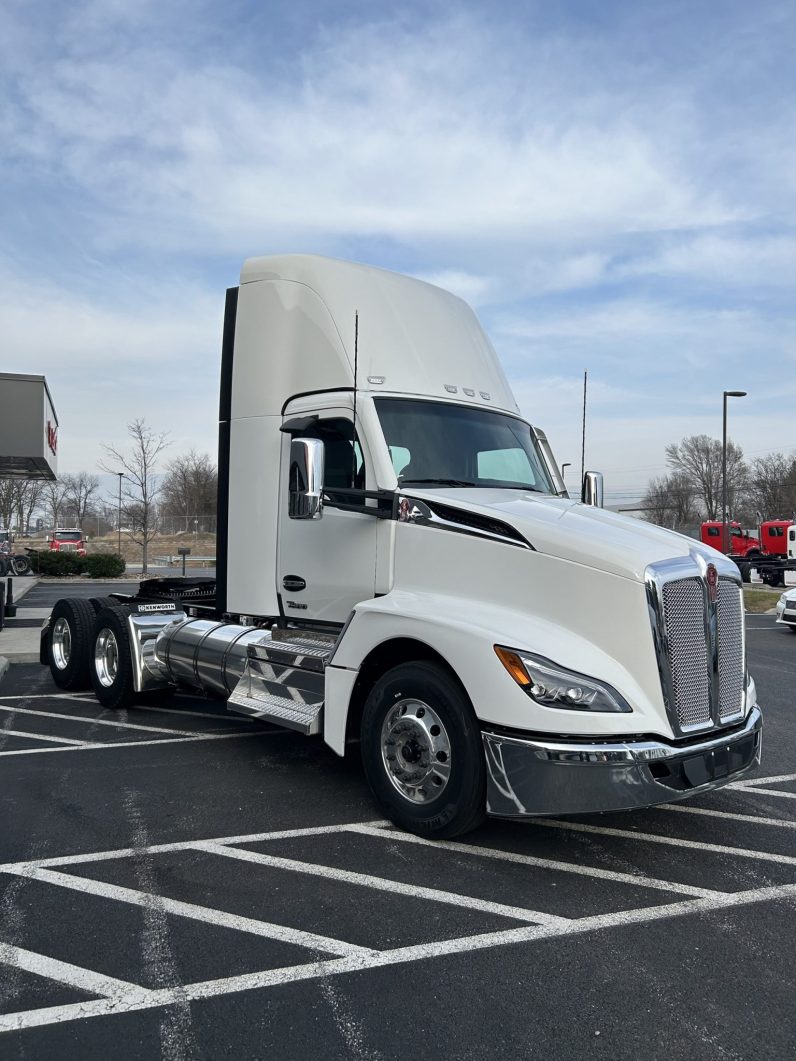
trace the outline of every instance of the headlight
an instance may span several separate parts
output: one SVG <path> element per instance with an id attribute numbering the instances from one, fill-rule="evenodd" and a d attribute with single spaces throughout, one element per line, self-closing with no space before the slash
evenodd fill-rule
<path id="1" fill-rule="evenodd" d="M 629 713 L 632 709 L 624 699 L 612 686 L 574 671 L 563 668 L 546 658 L 496 645 L 495 652 L 510 675 L 535 702 L 547 707 L 598 712 Z"/>
<path id="2" fill-rule="evenodd" d="M 784 592 L 779 599 L 778 603 L 784 607 L 785 607 L 787 603 L 786 599 L 786 595 Z"/>

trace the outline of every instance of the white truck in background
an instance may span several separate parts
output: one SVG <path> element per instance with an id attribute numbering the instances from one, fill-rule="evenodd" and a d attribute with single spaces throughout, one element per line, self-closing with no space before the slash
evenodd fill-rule
<path id="1" fill-rule="evenodd" d="M 462 834 L 488 815 L 513 819 L 643 807 L 699 794 L 737 778 L 760 760 L 761 714 L 747 669 L 741 583 L 737 567 L 712 549 L 654 526 L 601 510 L 601 476 L 587 472 L 582 500 L 570 500 L 544 433 L 523 420 L 490 342 L 467 304 L 437 287 L 378 269 L 304 254 L 250 259 L 227 296 L 221 371 L 217 580 L 149 579 L 132 598 L 58 601 L 42 633 L 41 657 L 62 689 L 92 688 L 105 707 L 120 708 L 156 689 L 186 685 L 227 699 L 229 709 L 322 737 L 338 755 L 359 736 L 365 773 L 383 812 L 403 828 L 438 839 Z"/>

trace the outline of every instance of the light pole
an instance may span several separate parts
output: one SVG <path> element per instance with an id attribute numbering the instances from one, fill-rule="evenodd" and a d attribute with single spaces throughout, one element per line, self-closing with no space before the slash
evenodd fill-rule
<path id="1" fill-rule="evenodd" d="M 734 397 L 743 398 L 748 392 L 736 391 L 723 391 L 723 425 L 722 448 L 722 532 L 723 552 L 727 555 L 730 551 L 730 540 L 728 532 L 727 511 L 727 397 Z"/>
<path id="2" fill-rule="evenodd" d="M 117 529 L 118 533 L 118 553 L 121 557 L 121 513 L 122 491 L 122 481 L 124 474 L 123 472 L 118 472 L 119 480 L 118 503 Z"/>

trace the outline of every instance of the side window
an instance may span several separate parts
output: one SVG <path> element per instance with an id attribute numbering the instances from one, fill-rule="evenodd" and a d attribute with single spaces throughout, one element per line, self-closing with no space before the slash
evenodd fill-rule
<path id="1" fill-rule="evenodd" d="M 409 449 L 402 446 L 390 446 L 389 451 L 391 459 L 396 476 L 400 476 L 406 467 L 410 463 L 411 457 Z"/>
<path id="2" fill-rule="evenodd" d="M 330 489 L 365 488 L 365 469 L 360 443 L 353 430 L 352 422 L 342 418 L 331 418 L 326 420 L 321 420 L 310 429 L 302 432 L 303 437 L 314 438 L 324 441 L 325 459 L 324 486 Z"/>
<path id="3" fill-rule="evenodd" d="M 784 528 L 777 526 L 769 528 L 769 533 L 771 537 L 782 537 L 784 534 Z"/>
<path id="4" fill-rule="evenodd" d="M 709 537 L 719 537 L 720 533 L 720 529 L 716 527 L 709 527 L 707 531 Z"/>
<path id="5" fill-rule="evenodd" d="M 732 528 L 732 535 L 740 537 L 742 533 L 740 529 L 736 527 Z"/>

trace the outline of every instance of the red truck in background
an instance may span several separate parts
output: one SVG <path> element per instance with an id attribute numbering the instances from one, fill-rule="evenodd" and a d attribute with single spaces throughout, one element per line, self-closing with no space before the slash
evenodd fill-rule
<path id="1" fill-rule="evenodd" d="M 742 528 L 740 524 L 734 521 L 728 522 L 727 531 L 730 541 L 730 549 L 725 549 L 723 536 L 723 525 L 721 521 L 706 521 L 701 524 L 701 539 L 703 543 L 711 546 L 719 551 L 728 553 L 731 557 L 739 556 L 744 558 L 749 554 L 760 555 L 762 551 L 760 540 Z"/>
<path id="2" fill-rule="evenodd" d="M 701 541 L 721 552 L 725 552 L 737 563 L 745 582 L 750 581 L 750 569 L 755 566 L 763 581 L 770 585 L 785 585 L 784 571 L 796 568 L 788 549 L 788 528 L 794 525 L 794 520 L 781 519 L 762 521 L 759 526 L 757 537 L 734 521 L 728 521 L 727 530 L 730 541 L 729 551 L 724 548 L 723 525 L 721 521 L 706 521 L 701 524 Z"/>
<path id="3" fill-rule="evenodd" d="M 56 529 L 52 534 L 48 536 L 49 547 L 50 551 L 71 552 L 77 552 L 78 556 L 86 556 L 86 545 L 80 529 Z"/>

